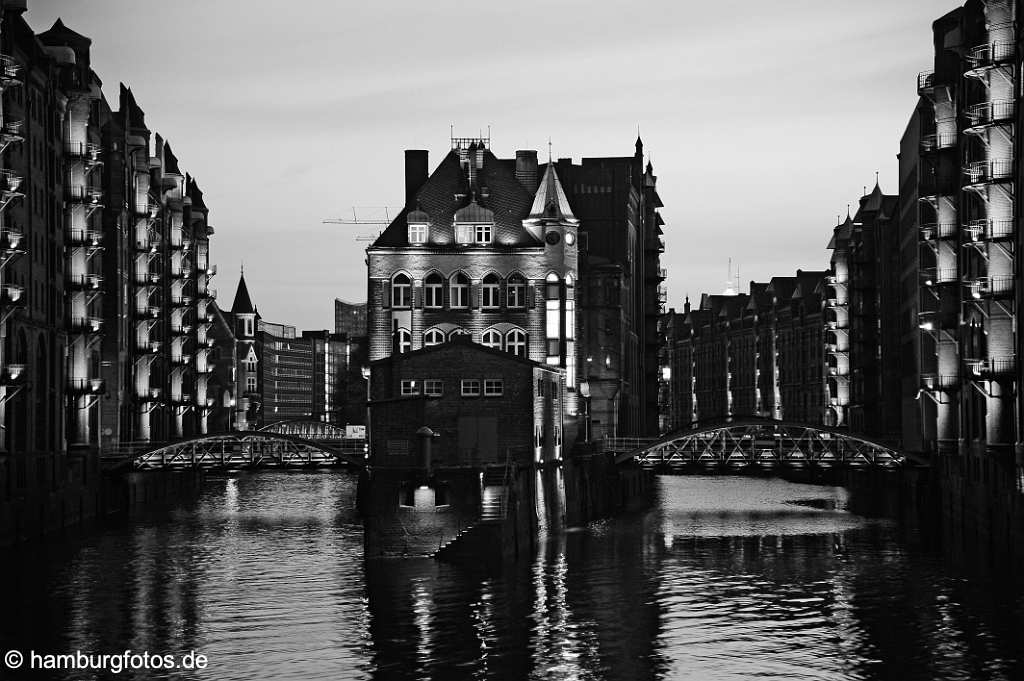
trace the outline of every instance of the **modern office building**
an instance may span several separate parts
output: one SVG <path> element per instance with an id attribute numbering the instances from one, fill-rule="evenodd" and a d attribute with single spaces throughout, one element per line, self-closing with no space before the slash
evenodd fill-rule
<path id="1" fill-rule="evenodd" d="M 335 333 L 347 335 L 352 338 L 365 337 L 367 333 L 367 303 L 352 303 L 339 299 L 335 299 Z"/>

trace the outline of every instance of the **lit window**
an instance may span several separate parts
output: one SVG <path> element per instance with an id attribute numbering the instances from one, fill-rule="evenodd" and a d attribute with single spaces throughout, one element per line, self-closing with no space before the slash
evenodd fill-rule
<path id="1" fill-rule="evenodd" d="M 427 225 L 422 223 L 414 223 L 409 224 L 408 233 L 410 244 L 421 244 L 427 242 Z"/>
<path id="2" fill-rule="evenodd" d="M 520 357 L 527 357 L 527 337 L 525 332 L 519 329 L 514 329 L 506 334 L 505 347 L 506 351 Z"/>
<path id="3" fill-rule="evenodd" d="M 453 308 L 467 308 L 469 305 L 469 280 L 463 273 L 457 273 L 451 278 L 450 291 L 450 306 Z"/>
<path id="4" fill-rule="evenodd" d="M 438 345 L 442 344 L 444 341 L 444 336 L 443 332 L 435 328 L 427 330 L 424 334 L 423 345 L 426 347 Z"/>
<path id="5" fill-rule="evenodd" d="M 492 236 L 492 226 L 489 224 L 477 224 L 474 229 L 474 241 L 477 243 L 490 243 Z"/>
<path id="6" fill-rule="evenodd" d="M 481 290 L 481 307 L 487 309 L 495 309 L 499 307 L 499 300 L 500 280 L 495 274 L 489 274 L 483 280 Z"/>
<path id="7" fill-rule="evenodd" d="M 465 397 L 473 397 L 480 396 L 481 390 L 480 381 L 476 379 L 463 379 L 461 382 L 461 395 Z"/>
<path id="8" fill-rule="evenodd" d="M 444 282 L 442 276 L 436 273 L 432 273 L 425 279 L 424 286 L 424 307 L 429 308 L 441 308 L 443 304 L 443 292 Z"/>
<path id="9" fill-rule="evenodd" d="M 481 344 L 489 348 L 500 350 L 502 343 L 501 335 L 497 330 L 491 329 L 484 332 L 482 336 Z"/>
<path id="10" fill-rule="evenodd" d="M 417 381 L 413 380 L 401 380 L 401 395 L 419 395 L 419 385 Z"/>
<path id="11" fill-rule="evenodd" d="M 395 276 L 392 282 L 391 297 L 392 307 L 407 307 L 410 305 L 411 293 L 411 282 L 408 276 L 400 274 Z"/>
<path id="12" fill-rule="evenodd" d="M 398 349 L 398 353 L 405 353 L 411 351 L 411 333 L 406 329 L 398 329 L 397 333 Z"/>
<path id="13" fill-rule="evenodd" d="M 424 393 L 425 395 L 438 397 L 443 395 L 443 381 L 434 379 L 424 381 Z"/>
<path id="14" fill-rule="evenodd" d="M 484 379 L 484 390 L 483 392 L 484 396 L 501 396 L 503 393 L 503 379 Z"/>
<path id="15" fill-rule="evenodd" d="M 526 283 L 524 278 L 518 274 L 514 274 L 508 278 L 507 291 L 507 306 L 510 308 L 521 308 L 525 306 L 526 302 Z"/>

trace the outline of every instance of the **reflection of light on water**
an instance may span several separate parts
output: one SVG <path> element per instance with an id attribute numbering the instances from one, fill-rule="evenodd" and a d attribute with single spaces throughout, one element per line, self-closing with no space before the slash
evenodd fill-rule
<path id="1" fill-rule="evenodd" d="M 233 514 L 239 512 L 239 499 L 238 482 L 237 478 L 227 478 L 225 488 L 225 510 L 229 513 Z"/>
<path id="2" fill-rule="evenodd" d="M 533 569 L 534 597 L 533 619 L 535 623 L 535 639 L 533 643 L 535 672 L 533 678 L 579 679 L 594 660 L 598 660 L 597 643 L 593 635 L 596 630 L 596 623 L 590 622 L 582 628 L 571 611 L 568 601 L 568 565 L 565 553 L 564 540 L 560 539 L 557 544 L 541 542 Z M 548 549 L 555 550 L 555 555 L 548 559 Z"/>
<path id="3" fill-rule="evenodd" d="M 493 623 L 495 617 L 494 600 L 494 584 L 492 579 L 484 579 L 480 586 L 480 599 L 472 605 L 472 617 L 475 622 L 479 643 L 478 659 L 482 662 L 480 672 L 486 676 L 488 672 L 487 666 L 488 656 L 492 654 L 499 649 L 501 640 L 499 634 L 495 629 Z"/>
<path id="4" fill-rule="evenodd" d="M 434 604 L 431 594 L 425 583 L 420 579 L 413 588 L 413 603 L 414 623 L 419 632 L 417 651 L 419 658 L 424 664 L 429 663 L 433 646 L 432 635 L 431 612 Z"/>
<path id="5" fill-rule="evenodd" d="M 545 502 L 545 496 L 543 474 L 539 468 L 535 475 L 535 511 L 537 519 L 538 533 L 542 539 L 547 534 L 549 527 L 549 523 L 547 511 L 547 506 Z"/>

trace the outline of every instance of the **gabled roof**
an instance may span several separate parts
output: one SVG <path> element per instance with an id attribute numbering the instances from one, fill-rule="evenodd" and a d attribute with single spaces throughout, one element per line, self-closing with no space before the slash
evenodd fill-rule
<path id="1" fill-rule="evenodd" d="M 553 163 L 547 163 L 544 175 L 535 195 L 529 215 L 529 219 L 576 220 L 559 179 Z"/>
<path id="2" fill-rule="evenodd" d="M 230 310 L 232 314 L 251 314 L 255 313 L 255 309 L 252 303 L 243 274 L 241 274 L 235 296 L 234 301 Z"/>
<path id="3" fill-rule="evenodd" d="M 165 140 L 163 145 L 164 157 L 164 172 L 169 173 L 180 174 L 177 157 L 173 152 L 169 143 Z"/>
<path id="4" fill-rule="evenodd" d="M 146 129 L 143 110 L 139 107 L 130 88 L 121 83 L 119 95 L 119 111 L 125 122 L 126 127 Z"/>
<path id="5" fill-rule="evenodd" d="M 465 208 L 477 211 L 469 205 L 474 202 L 481 208 L 493 213 L 494 232 L 493 239 L 495 244 L 528 246 L 541 245 L 540 241 L 523 228 L 522 220 L 528 216 L 534 198 L 516 178 L 514 172 L 514 163 L 498 159 L 488 148 L 482 151 L 482 168 L 475 170 L 475 187 L 471 188 L 457 149 L 448 153 L 419 190 L 411 204 L 416 206 L 416 211 L 405 207 L 375 241 L 371 248 L 408 246 L 408 218 L 428 223 L 430 245 L 455 244 L 454 224 L 457 212 Z"/>
<path id="6" fill-rule="evenodd" d="M 67 27 L 59 17 L 50 29 L 37 35 L 38 39 L 44 44 L 50 46 L 59 45 L 63 45 L 80 48 L 85 48 L 91 45 L 91 39 L 76 32 Z"/>

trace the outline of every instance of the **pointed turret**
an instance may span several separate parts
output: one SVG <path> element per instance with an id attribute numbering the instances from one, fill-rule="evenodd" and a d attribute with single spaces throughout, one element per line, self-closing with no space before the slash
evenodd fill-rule
<path id="1" fill-rule="evenodd" d="M 230 312 L 233 314 L 255 314 L 255 310 L 250 297 L 244 277 L 244 273 L 241 273 L 233 303 Z"/>
<path id="2" fill-rule="evenodd" d="M 572 221 L 576 220 L 555 170 L 554 164 L 549 163 L 546 168 L 544 176 L 535 195 L 534 201 L 528 219 L 531 220 L 551 220 Z"/>

